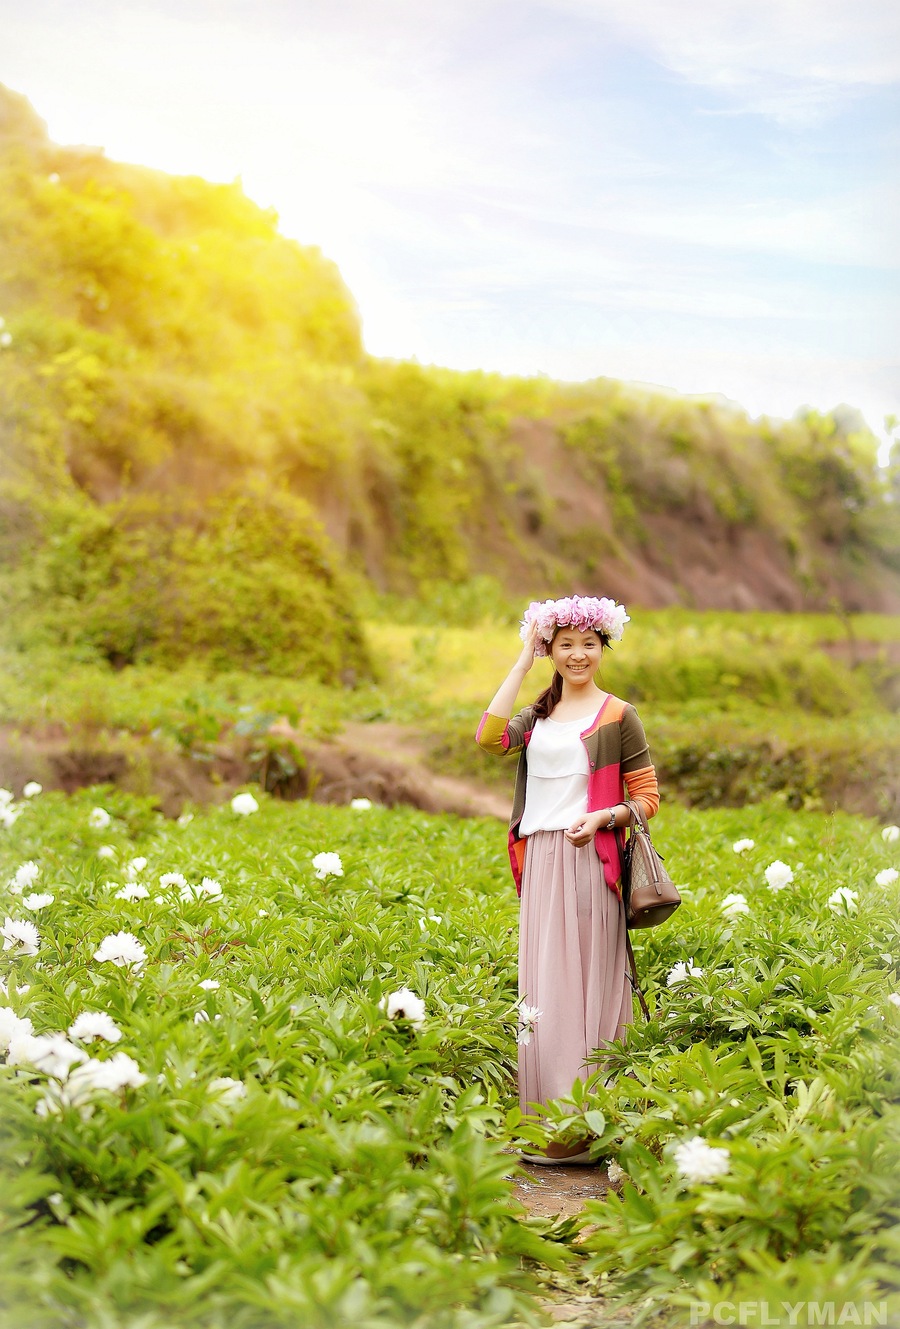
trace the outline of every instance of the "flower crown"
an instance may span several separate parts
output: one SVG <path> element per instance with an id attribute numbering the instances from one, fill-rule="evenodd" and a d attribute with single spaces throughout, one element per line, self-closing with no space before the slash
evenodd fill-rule
<path id="1" fill-rule="evenodd" d="M 558 627 L 569 626 L 585 631 L 594 630 L 612 640 L 621 640 L 625 624 L 630 620 L 623 605 L 618 605 L 609 598 L 584 597 L 576 595 L 571 597 L 531 603 L 526 610 L 520 629 L 520 637 L 525 641 L 532 621 L 538 624 L 538 634 L 535 646 L 535 656 L 545 656 L 549 654 L 548 647 Z"/>

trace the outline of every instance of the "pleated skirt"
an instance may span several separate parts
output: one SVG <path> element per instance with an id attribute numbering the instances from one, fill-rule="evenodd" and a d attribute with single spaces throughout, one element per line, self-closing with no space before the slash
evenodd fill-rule
<path id="1" fill-rule="evenodd" d="M 531 1041 L 518 1047 L 518 1083 L 520 1107 L 524 1115 L 534 1115 L 534 1106 L 570 1093 L 574 1080 L 595 1073 L 603 1060 L 595 1054 L 615 1039 L 623 1038 L 632 1019 L 632 997 L 628 974 L 624 904 L 605 882 L 602 865 L 593 843 L 575 848 L 561 830 L 536 832 L 527 838 L 520 905 L 519 936 L 519 996 L 530 1006 L 537 1006 L 542 1013 L 533 1026 Z"/>

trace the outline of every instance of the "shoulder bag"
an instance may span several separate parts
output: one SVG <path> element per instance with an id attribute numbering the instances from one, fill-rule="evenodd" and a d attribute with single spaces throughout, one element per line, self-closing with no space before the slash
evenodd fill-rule
<path id="1" fill-rule="evenodd" d="M 655 926 L 667 920 L 681 903 L 681 898 L 651 840 L 647 820 L 642 808 L 634 802 L 625 801 L 630 814 L 629 832 L 622 855 L 622 889 L 627 926 L 630 930 Z"/>

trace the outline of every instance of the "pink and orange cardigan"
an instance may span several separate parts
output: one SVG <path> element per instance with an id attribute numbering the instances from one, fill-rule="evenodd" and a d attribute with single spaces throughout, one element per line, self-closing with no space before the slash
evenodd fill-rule
<path id="1" fill-rule="evenodd" d="M 587 750 L 589 769 L 587 811 L 595 811 L 623 801 L 626 788 L 630 799 L 640 800 L 649 819 L 659 808 L 658 785 L 642 724 L 633 706 L 609 694 L 591 724 L 580 736 Z M 534 726 L 533 707 L 527 706 L 509 720 L 484 712 L 475 739 L 485 751 L 498 755 L 519 754 L 512 813 L 509 828 L 509 855 L 517 893 L 521 894 L 526 839 L 517 832 L 524 812 L 527 772 L 527 750 Z M 603 866 L 606 884 L 619 896 L 620 890 L 622 831 L 601 830 L 596 833 L 595 846 Z"/>

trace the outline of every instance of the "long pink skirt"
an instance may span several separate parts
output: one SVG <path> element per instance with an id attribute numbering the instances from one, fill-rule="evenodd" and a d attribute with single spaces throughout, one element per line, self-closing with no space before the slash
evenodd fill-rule
<path id="1" fill-rule="evenodd" d="M 584 1079 L 598 1070 L 599 1057 L 588 1067 L 584 1060 L 614 1039 L 623 1038 L 632 1018 L 632 999 L 627 966 L 624 904 L 605 882 L 602 865 L 593 843 L 576 849 L 560 830 L 535 832 L 527 839 L 520 906 L 519 941 L 519 997 L 542 1012 L 534 1025 L 530 1044 L 518 1044 L 518 1085 L 521 1111 L 529 1115 L 529 1104 L 541 1104 L 568 1094 L 576 1077 Z"/>

